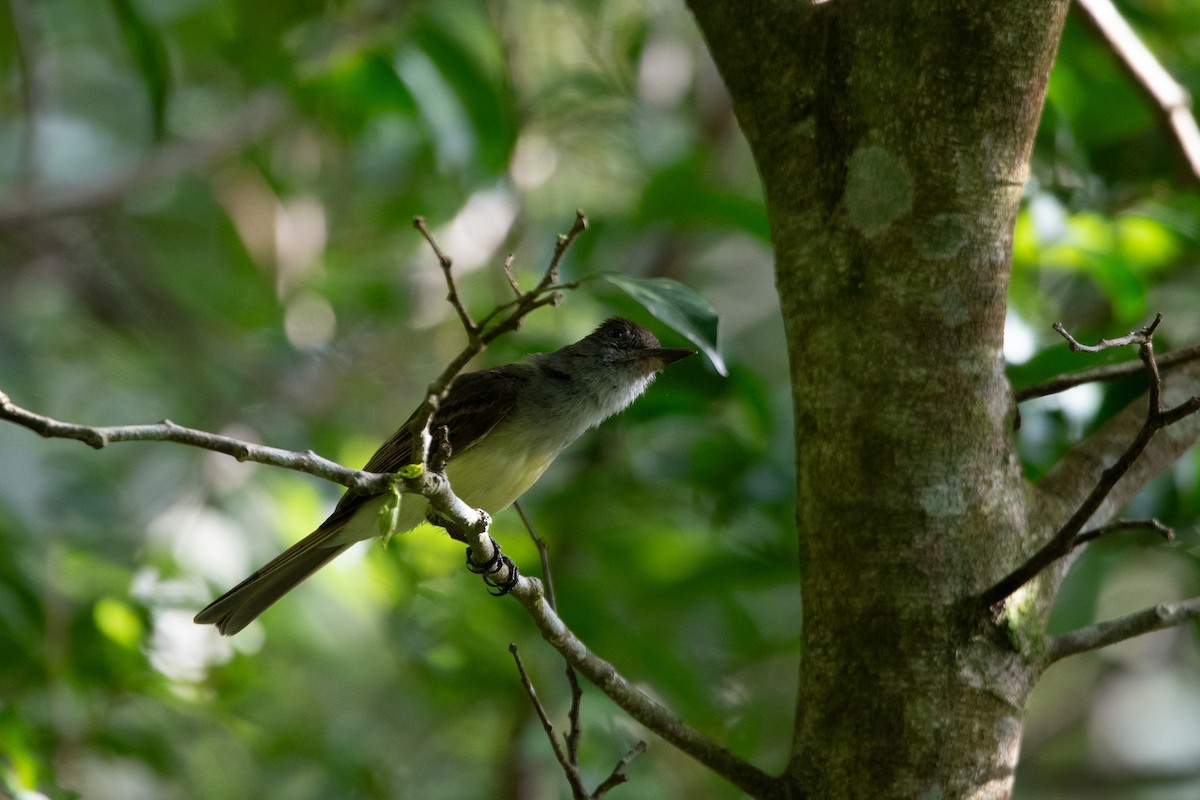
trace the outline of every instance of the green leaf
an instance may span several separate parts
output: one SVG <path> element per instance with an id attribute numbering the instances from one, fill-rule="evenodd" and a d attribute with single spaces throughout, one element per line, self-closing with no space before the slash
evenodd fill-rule
<path id="1" fill-rule="evenodd" d="M 619 288 L 644 307 L 653 315 L 698 346 L 704 353 L 720 375 L 727 376 L 728 372 L 723 359 L 717 348 L 717 336 L 718 318 L 716 310 L 704 296 L 679 282 L 668 278 L 634 278 L 617 273 L 605 272 L 596 276 Z"/>
<path id="2" fill-rule="evenodd" d="M 393 492 L 380 508 L 378 519 L 379 529 L 382 543 L 385 547 L 392 536 L 397 533 L 402 497 L 399 491 L 393 488 Z"/>

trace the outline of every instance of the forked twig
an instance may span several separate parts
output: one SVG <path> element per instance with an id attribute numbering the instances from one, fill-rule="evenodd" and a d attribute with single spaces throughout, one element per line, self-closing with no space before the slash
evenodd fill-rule
<path id="1" fill-rule="evenodd" d="M 569 761 L 573 764 L 578 764 L 578 752 L 582 731 L 580 723 L 580 717 L 582 698 L 582 690 L 575 668 L 568 662 L 565 669 L 565 673 L 571 694 L 571 702 L 568 713 L 569 731 L 564 737 Z M 528 533 L 538 550 L 541 563 L 547 601 L 552 609 L 558 611 L 547 545 L 544 539 L 538 534 L 531 521 L 524 511 L 519 502 L 513 503 Z"/>
<path id="2" fill-rule="evenodd" d="M 647 745 L 645 741 L 639 741 L 617 763 L 606 779 L 600 783 L 594 791 L 589 793 L 583 784 L 576 759 L 569 749 L 564 751 L 555 734 L 553 724 L 548 715 L 525 668 L 517 646 L 510 643 L 509 650 L 513 656 L 523 685 L 533 705 L 557 759 L 567 777 L 574 800 L 599 800 L 612 789 L 628 780 L 625 770 L 632 760 L 646 751 Z"/>
<path id="3" fill-rule="evenodd" d="M 467 337 L 467 344 L 428 387 L 426 397 L 413 416 L 410 431 L 413 436 L 413 453 L 422 455 L 420 463 L 426 463 L 432 441 L 429 428 L 434 414 L 454 379 L 470 361 L 498 337 L 519 327 L 525 316 L 538 308 L 560 303 L 562 289 L 573 288 L 578 284 L 561 286 L 556 283 L 558 266 L 566 250 L 588 224 L 582 211 L 577 210 L 574 224 L 568 233 L 557 236 L 554 253 L 542 279 L 531 291 L 518 294 L 516 299 L 496 307 L 478 323 L 473 321 L 461 300 L 452 271 L 452 259 L 443 252 L 421 217 L 414 217 L 413 225 L 423 236 L 432 249 L 445 276 L 448 288 L 448 299 L 457 312 Z"/>
<path id="4" fill-rule="evenodd" d="M 1073 350 L 1092 352 L 1129 344 L 1138 344 L 1140 358 L 1149 380 L 1148 407 L 1146 419 L 1135 437 L 1114 464 L 1103 470 L 1099 480 L 1079 507 L 1048 542 L 1015 569 L 979 596 L 984 607 L 991 608 L 999 604 L 1059 559 L 1067 555 L 1077 546 L 1084 527 L 1114 487 L 1137 460 L 1157 431 L 1200 410 L 1200 397 L 1194 397 L 1173 408 L 1164 409 L 1162 403 L 1162 382 L 1153 351 L 1153 334 L 1163 317 L 1159 313 L 1151 324 L 1117 339 L 1103 340 L 1095 345 L 1081 345 L 1058 322 L 1053 327 L 1066 339 Z"/>

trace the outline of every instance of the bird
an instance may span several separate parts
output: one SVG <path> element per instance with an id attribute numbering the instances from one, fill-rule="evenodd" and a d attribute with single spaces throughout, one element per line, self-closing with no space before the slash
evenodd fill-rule
<path id="1" fill-rule="evenodd" d="M 451 454 L 444 470 L 456 495 L 466 503 L 494 515 L 508 507 L 533 485 L 559 454 L 585 432 L 629 406 L 666 366 L 696 352 L 690 348 L 664 348 L 650 331 L 629 319 L 609 318 L 583 339 L 552 352 L 531 354 L 518 362 L 457 376 L 433 415 L 431 431 L 445 425 Z M 193 620 L 198 624 L 213 624 L 223 636 L 239 632 L 294 587 L 357 542 L 380 536 L 379 512 L 390 493 L 370 495 L 348 490 L 322 525 L 202 609 Z M 413 462 L 411 425 L 416 412 L 367 461 L 365 472 L 392 473 Z M 425 503 L 402 503 L 394 532 L 407 532 L 425 520 Z"/>

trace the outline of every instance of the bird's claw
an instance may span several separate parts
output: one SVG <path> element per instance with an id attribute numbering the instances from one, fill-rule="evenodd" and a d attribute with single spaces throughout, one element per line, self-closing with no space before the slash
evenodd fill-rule
<path id="1" fill-rule="evenodd" d="M 483 563 L 478 563 L 472 559 L 471 548 L 467 548 L 466 554 L 467 568 L 470 572 L 483 576 L 485 582 L 490 588 L 488 592 L 494 596 L 501 596 L 510 592 L 517 584 L 519 577 L 518 568 L 510 558 L 502 553 L 499 543 L 492 538 L 490 539 L 493 549 L 493 555 L 489 560 Z M 506 568 L 508 573 L 505 580 L 498 582 L 493 577 Z"/>

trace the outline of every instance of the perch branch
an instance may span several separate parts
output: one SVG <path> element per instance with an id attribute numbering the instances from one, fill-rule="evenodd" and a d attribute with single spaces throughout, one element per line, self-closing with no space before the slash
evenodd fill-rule
<path id="1" fill-rule="evenodd" d="M 302 472 L 340 484 L 360 493 L 378 494 L 390 490 L 391 476 L 350 469 L 324 458 L 312 451 L 293 451 L 245 442 L 234 438 L 182 426 L 168 420 L 153 424 L 98 427 L 61 421 L 29 411 L 13 403 L 7 394 L 0 392 L 0 418 L 26 428 L 46 438 L 62 438 L 80 441 L 98 450 L 112 443 L 135 441 L 173 442 L 229 455 L 241 462 L 250 461 Z"/>
<path id="2" fill-rule="evenodd" d="M 1111 0 L 1076 0 L 1089 26 L 1105 40 L 1117 56 L 1121 65 L 1160 111 L 1173 134 L 1176 142 L 1194 177 L 1200 178 L 1200 131 L 1191 110 L 1191 98 L 1187 91 L 1167 72 L 1120 13 Z"/>
<path id="3" fill-rule="evenodd" d="M 469 542 L 468 560 L 478 566 L 499 558 L 498 547 L 488 534 L 489 515 L 468 506 L 455 496 L 445 476 L 415 464 L 393 476 L 350 470 L 310 452 L 301 453 L 257 445 L 164 422 L 159 424 L 100 428 L 62 422 L 21 409 L 0 392 L 0 417 L 45 436 L 75 439 L 98 448 L 117 441 L 172 441 L 228 454 L 238 458 L 300 471 L 336 482 L 358 491 L 381 494 L 397 489 L 425 496 L 438 522 L 448 522 L 451 535 Z M 505 571 L 483 576 L 494 584 L 512 582 L 509 592 L 521 603 L 542 635 L 563 658 L 638 722 L 747 793 L 760 798 L 785 798 L 786 790 L 780 779 L 769 775 L 691 727 L 634 686 L 609 663 L 592 653 L 558 616 L 547 599 L 541 580 L 520 575 L 510 560 L 501 565 Z M 549 268 L 537 287 L 492 313 L 480 323 L 479 344 L 486 345 L 506 331 L 515 329 L 526 314 L 538 307 L 558 302 L 560 290 L 570 286 L 557 284 L 557 267 L 571 241 L 586 228 L 586 219 L 580 211 L 570 232 L 559 237 Z M 475 352 L 470 344 L 429 389 L 425 429 L 440 394 Z M 614 774 L 638 752 L 637 747 L 620 762 Z"/>
<path id="4" fill-rule="evenodd" d="M 167 419 L 159 423 L 101 427 L 65 422 L 31 412 L 13 403 L 6 393 L 0 392 L 0 418 L 26 428 L 46 438 L 61 438 L 79 441 L 97 449 L 119 442 L 174 442 L 228 455 L 242 462 L 249 461 L 305 473 L 342 485 L 355 492 L 373 495 L 389 493 L 395 485 L 403 492 L 423 495 L 438 514 L 467 529 L 480 527 L 486 517 L 456 497 L 444 475 L 427 470 L 419 470 L 412 474 L 394 475 L 350 469 L 310 451 L 292 451 L 247 442 L 226 436 L 182 426 Z"/>
<path id="5" fill-rule="evenodd" d="M 1100 508 L 1113 489 L 1139 458 L 1157 432 L 1200 409 L 1200 397 L 1194 397 L 1170 409 L 1163 409 L 1161 377 L 1155 361 L 1153 349 L 1153 334 L 1163 317 L 1159 313 L 1151 324 L 1118 339 L 1104 340 L 1093 346 L 1080 344 L 1057 322 L 1054 327 L 1068 342 L 1072 349 L 1092 352 L 1128 344 L 1136 344 L 1150 383 L 1148 394 L 1148 410 L 1136 435 L 1113 464 L 1104 469 L 1088 494 L 1053 537 L 1018 567 L 984 592 L 980 599 L 986 608 L 997 605 L 1076 547 L 1078 537 L 1087 523 Z"/>
<path id="6" fill-rule="evenodd" d="M 511 592 L 528 612 L 545 639 L 574 667 L 638 722 L 749 793 L 759 797 L 783 797 L 781 783 L 687 725 L 620 675 L 612 664 L 596 656 L 571 632 L 550 606 L 540 580 L 519 575 Z M 348 469 L 311 452 L 296 452 L 258 445 L 165 422 L 153 425 L 93 427 L 59 421 L 21 409 L 0 392 L 0 417 L 46 437 L 74 439 L 98 448 L 121 441 L 172 441 L 230 455 L 235 458 L 295 470 L 333 481 L 356 491 L 379 494 L 389 491 L 397 476 Z M 399 477 L 403 491 L 423 495 L 441 520 L 450 521 L 471 540 L 472 561 L 484 564 L 494 556 L 493 544 L 487 534 L 488 517 L 455 497 L 446 476 L 426 470 L 411 477 Z M 509 576 L 505 573 L 494 576 L 501 583 Z"/>
<path id="7" fill-rule="evenodd" d="M 1047 642 L 1046 665 L 1051 664 L 1066 657 L 1080 653 L 1101 648 L 1151 632 L 1184 624 L 1200 617 L 1200 597 L 1179 602 L 1161 604 L 1118 618 L 1101 622 L 1066 633 L 1049 637 Z"/>
<path id="8" fill-rule="evenodd" d="M 509 284 L 518 300 L 521 295 L 521 290 L 513 271 L 514 255 L 510 252 L 505 258 L 502 266 Z"/>

